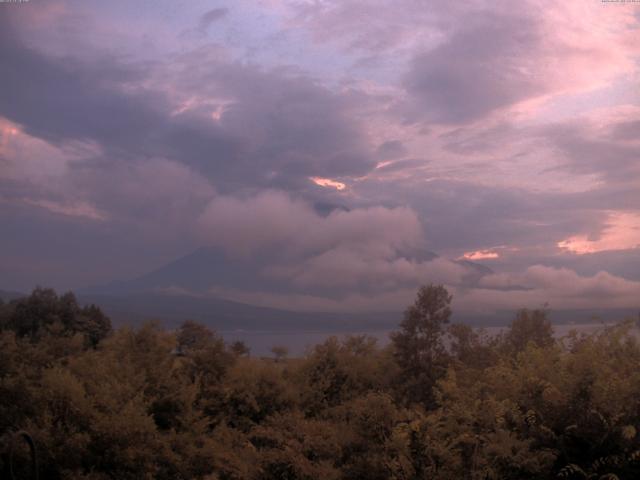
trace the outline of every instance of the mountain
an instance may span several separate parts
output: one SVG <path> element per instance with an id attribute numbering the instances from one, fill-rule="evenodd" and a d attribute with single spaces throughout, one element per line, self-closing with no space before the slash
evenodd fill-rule
<path id="1" fill-rule="evenodd" d="M 191 253 L 137 278 L 126 281 L 117 281 L 102 285 L 94 286 L 77 290 L 82 294 L 125 294 L 147 292 L 159 292 L 171 289 L 178 289 L 190 292 L 205 293 L 214 285 L 221 285 L 226 288 L 259 289 L 264 286 L 265 281 L 257 274 L 264 265 L 257 259 L 246 260 L 240 259 L 231 259 L 219 250 L 212 248 L 202 247 Z M 278 290 L 279 285 L 271 280 L 268 287 Z M 286 291 L 282 284 L 280 290 Z"/>
<path id="2" fill-rule="evenodd" d="M 22 297 L 26 295 L 20 292 L 12 291 L 0 290 L 0 299 L 5 302 L 8 302 Z"/>
<path id="3" fill-rule="evenodd" d="M 245 304 L 211 296 L 211 287 L 215 286 L 230 290 L 278 293 L 292 293 L 292 285 L 285 279 L 266 278 L 259 273 L 267 266 L 268 260 L 232 258 L 213 248 L 202 247 L 191 253 L 137 278 L 126 281 L 119 281 L 77 290 L 79 300 L 85 303 L 97 303 L 117 323 L 129 322 L 136 323 L 149 318 L 155 318 L 171 324 L 176 324 L 186 319 L 198 320 L 218 329 L 281 330 L 301 330 L 345 331 L 378 328 L 395 328 L 402 314 L 401 310 L 363 314 L 345 314 L 296 312 Z M 471 284 L 492 271 L 486 267 L 467 261 L 459 261 L 468 271 L 465 282 Z M 409 261 L 425 262 L 438 258 L 438 254 L 425 250 L 414 251 Z"/>
<path id="4" fill-rule="evenodd" d="M 160 321 L 166 328 L 175 328 L 185 320 L 194 320 L 220 331 L 284 332 L 307 331 L 330 332 L 334 333 L 395 328 L 400 318 L 400 313 L 387 312 L 360 314 L 347 314 L 312 312 L 297 312 L 246 304 L 208 296 L 199 296 L 137 291 L 118 292 L 114 290 L 109 293 L 89 293 L 85 290 L 76 293 L 79 304 L 84 305 L 94 304 L 100 307 L 110 318 L 114 326 L 138 325 L 150 320 Z M 6 303 L 29 295 L 19 292 L 0 290 L 0 299 Z"/>
<path id="5" fill-rule="evenodd" d="M 453 262 L 466 268 L 468 273 L 463 277 L 463 283 L 466 285 L 474 285 L 478 283 L 483 276 L 488 275 L 495 273 L 492 269 L 484 265 L 479 264 L 465 259 L 458 259 Z"/>
<path id="6" fill-rule="evenodd" d="M 112 320 L 115 325 L 132 324 L 139 324 L 147 320 L 159 320 L 168 327 L 174 327 L 187 319 L 196 320 L 218 330 L 285 331 L 322 331 L 341 332 L 358 331 L 364 328 L 383 329 L 397 326 L 401 313 L 346 314 L 313 312 L 297 312 L 245 304 L 213 297 L 139 292 L 124 294 L 78 294 L 79 303 L 99 305 Z"/>
<path id="7" fill-rule="evenodd" d="M 126 281 L 117 281 L 77 290 L 81 294 L 122 294 L 176 291 L 207 294 L 213 286 L 246 291 L 268 291 L 274 293 L 291 293 L 291 285 L 284 279 L 266 278 L 259 273 L 268 265 L 269 258 L 230 258 L 218 249 L 206 247 L 201 247 L 193 252 L 137 278 Z M 470 284 L 476 282 L 483 276 L 494 272 L 490 268 L 467 260 L 455 260 L 454 262 L 466 268 L 469 272 L 465 277 L 464 282 Z M 406 258 L 415 262 L 427 262 L 439 257 L 436 253 L 426 250 L 418 250 Z"/>

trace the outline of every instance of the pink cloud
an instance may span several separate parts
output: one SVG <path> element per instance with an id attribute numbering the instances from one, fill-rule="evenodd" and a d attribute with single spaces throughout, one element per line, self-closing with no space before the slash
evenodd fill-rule
<path id="1" fill-rule="evenodd" d="M 469 260 L 475 260 L 494 259 L 499 258 L 499 254 L 497 252 L 490 250 L 476 250 L 478 251 L 467 252 L 463 254 L 462 258 Z"/>
<path id="2" fill-rule="evenodd" d="M 326 178 L 318 177 L 311 177 L 310 180 L 317 185 L 322 187 L 329 188 L 333 188 L 340 191 L 345 189 L 346 185 L 344 183 L 334 180 Z"/>
<path id="3" fill-rule="evenodd" d="M 592 238 L 587 235 L 575 235 L 561 241 L 557 244 L 559 248 L 580 255 L 588 254 L 605 251 L 618 250 L 624 250 L 636 248 L 640 248 L 640 213 L 634 212 L 616 212 L 614 211 L 609 213 L 609 217 L 605 226 L 601 234 L 596 238 Z"/>
<path id="4" fill-rule="evenodd" d="M 368 245 L 391 251 L 420 247 L 424 242 L 421 225 L 415 212 L 405 207 L 389 208 L 381 207 L 361 208 L 348 211 L 336 210 L 325 217 L 314 211 L 309 204 L 278 191 L 266 191 L 252 197 L 218 196 L 211 201 L 200 217 L 199 222 L 202 237 L 208 244 L 221 247 L 236 255 L 248 255 L 269 248 L 287 248 L 294 252 L 317 250 L 329 250 L 341 245 Z"/>
<path id="5" fill-rule="evenodd" d="M 631 308 L 638 307 L 638 295 L 640 291 L 640 282 L 623 279 L 603 271 L 591 276 L 581 276 L 569 269 L 548 267 L 536 264 L 521 273 L 495 274 L 482 278 L 478 288 L 461 293 L 460 308 L 470 308 L 474 305 L 487 308 L 519 308 L 523 307 L 536 308 L 549 301 L 551 308 L 562 309 L 571 308 L 575 309 L 586 308 Z"/>
<path id="6" fill-rule="evenodd" d="M 38 199 L 25 199 L 23 203 L 43 208 L 57 214 L 75 217 L 80 217 L 92 220 L 103 221 L 107 219 L 108 215 L 104 212 L 102 212 L 93 206 L 85 202 L 59 202 L 50 200 Z"/>

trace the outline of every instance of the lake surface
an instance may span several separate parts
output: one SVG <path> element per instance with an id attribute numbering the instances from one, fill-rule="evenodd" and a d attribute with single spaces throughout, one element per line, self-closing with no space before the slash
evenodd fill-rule
<path id="1" fill-rule="evenodd" d="M 246 343 L 254 356 L 271 356 L 271 348 L 275 346 L 283 346 L 287 348 L 291 356 L 301 356 L 310 348 L 317 344 L 324 342 L 328 337 L 335 336 L 341 338 L 347 335 L 361 335 L 365 334 L 374 337 L 378 340 L 378 345 L 383 346 L 389 343 L 389 335 L 393 330 L 385 330 L 342 332 L 299 331 L 294 332 L 256 331 L 246 331 L 240 330 L 220 332 L 227 342 L 240 340 Z M 588 324 L 559 324 L 553 326 L 556 337 L 566 336 L 572 329 L 585 333 L 590 333 L 607 326 L 601 323 L 590 323 Z M 484 330 L 492 336 L 499 333 L 507 327 L 485 327 Z"/>

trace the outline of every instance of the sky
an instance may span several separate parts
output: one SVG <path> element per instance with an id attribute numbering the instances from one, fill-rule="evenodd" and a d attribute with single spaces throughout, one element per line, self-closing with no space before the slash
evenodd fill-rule
<path id="1" fill-rule="evenodd" d="M 420 283 L 443 283 L 454 293 L 454 307 L 472 311 L 549 305 L 552 309 L 640 307 L 640 3 L 591 0 L 548 1 L 286 0 L 164 1 L 30 1 L 0 4 L 0 288 L 27 291 L 37 284 L 66 289 L 134 278 L 204 246 L 219 249 L 232 260 L 255 265 L 255 276 L 289 287 L 284 290 L 231 288 L 221 283 L 211 285 L 208 293 L 251 303 L 306 310 L 369 310 L 407 305 Z M 487 266 L 494 272 L 472 281 L 464 259 Z"/>

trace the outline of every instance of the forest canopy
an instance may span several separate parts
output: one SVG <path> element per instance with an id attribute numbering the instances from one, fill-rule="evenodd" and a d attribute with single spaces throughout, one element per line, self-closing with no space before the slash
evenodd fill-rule
<path id="1" fill-rule="evenodd" d="M 440 285 L 421 287 L 387 346 L 379 346 L 374 338 L 364 335 L 329 338 L 300 357 L 291 357 L 283 346 L 273 346 L 273 357 L 254 357 L 243 342 L 226 343 L 220 335 L 201 324 L 189 320 L 172 332 L 155 323 L 115 329 L 98 306 L 80 306 L 71 292 L 60 296 L 50 289 L 35 289 L 30 296 L 0 304 L 0 470 L 8 479 L 11 462 L 17 478 L 29 478 L 27 447 L 11 449 L 17 431 L 27 431 L 36 445 L 41 479 L 216 479 L 220 480 L 385 479 L 455 479 L 640 478 L 640 346 L 631 320 L 587 334 L 574 332 L 557 339 L 546 310 L 518 310 L 510 326 L 497 336 L 451 321 L 451 295 Z"/>

